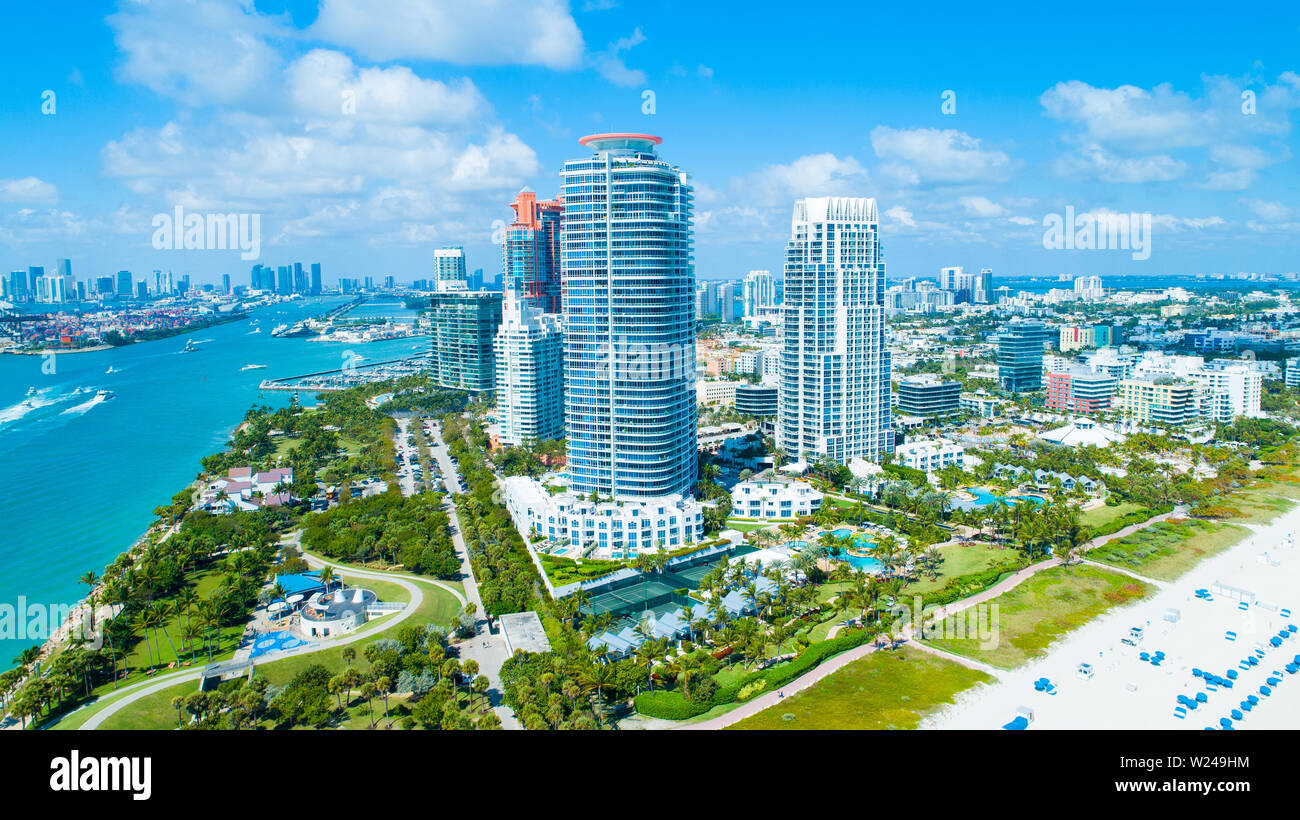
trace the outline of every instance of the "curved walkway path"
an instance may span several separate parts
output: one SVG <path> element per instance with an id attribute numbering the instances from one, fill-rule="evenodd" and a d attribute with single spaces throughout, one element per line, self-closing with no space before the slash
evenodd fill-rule
<path id="1" fill-rule="evenodd" d="M 305 555 L 305 560 L 314 565 L 329 565 L 346 572 L 348 576 L 390 581 L 404 588 L 411 595 L 407 605 L 392 619 L 386 622 L 382 629 L 366 630 L 326 642 L 320 642 L 293 653 L 293 658 L 345 646 L 389 630 L 411 617 L 423 602 L 424 592 L 415 584 L 400 576 L 388 573 L 357 569 L 331 563 L 310 555 Z M 201 679 L 203 668 L 170 674 L 134 684 L 117 691 L 130 693 L 115 701 L 88 719 L 79 729 L 90 730 L 100 728 L 104 721 L 127 706 L 147 696 L 187 681 L 196 681 Z M 98 699 L 63 717 L 60 721 L 66 720 L 83 710 L 94 706 Z M 463 597 L 454 589 L 435 582 L 429 582 L 450 592 L 463 602 Z M 281 658 L 270 657 L 262 663 L 273 663 Z"/>
<path id="2" fill-rule="evenodd" d="M 765 694 L 713 719 L 695 724 L 673 727 L 684 730 L 704 730 L 724 728 L 779 703 L 784 692 L 794 693 L 805 689 L 852 662 L 876 650 L 877 645 L 867 644 L 845 652 L 822 664 L 776 691 Z M 944 618 L 995 598 L 1014 588 L 1037 573 L 1062 564 L 1061 559 L 1054 557 L 1026 567 L 993 586 L 968 598 L 940 607 L 932 612 L 935 620 Z M 1128 526 L 1115 533 L 1095 538 L 1082 548 L 1084 553 L 1113 539 L 1121 538 L 1176 515 L 1185 514 L 1186 507 L 1176 507 L 1174 510 Z M 902 631 L 903 643 L 910 643 L 920 649 L 948 656 L 949 654 L 912 640 L 913 624 L 908 624 Z M 996 675 L 992 668 L 978 662 L 953 656 L 953 660 Z M 1140 576 L 1108 565 L 1095 565 L 1146 580 Z M 836 627 L 827 637 L 833 637 L 840 627 Z M 1161 582 L 1151 581 L 1155 586 L 1161 586 Z"/>

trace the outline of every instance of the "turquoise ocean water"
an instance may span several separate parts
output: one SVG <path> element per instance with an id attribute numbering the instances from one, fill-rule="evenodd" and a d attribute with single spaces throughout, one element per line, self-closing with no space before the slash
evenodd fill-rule
<path id="1" fill-rule="evenodd" d="M 260 381 L 341 367 L 345 353 L 359 355 L 362 363 L 409 356 L 428 344 L 427 339 L 404 339 L 360 345 L 271 338 L 274 326 L 321 313 L 347 300 L 329 297 L 258 308 L 246 319 L 176 337 L 98 352 L 56 355 L 52 374 L 42 356 L 0 355 L 0 561 L 0 606 L 18 607 L 20 596 L 29 604 L 72 604 L 88 592 L 76 579 L 88 569 L 98 573 L 142 534 L 153 519 L 152 511 L 197 476 L 200 457 L 221 449 L 249 406 L 261 402 L 275 407 L 287 404 L 291 394 L 257 389 Z M 41 642 L 0 634 L 0 669 L 27 646 Z M 112 399 L 96 398 L 99 389 L 113 392 Z M 184 353 L 187 337 L 200 349 Z M 299 400 L 311 405 L 315 396 L 305 393 Z M 248 364 L 267 365 L 262 369 L 241 370 Z"/>

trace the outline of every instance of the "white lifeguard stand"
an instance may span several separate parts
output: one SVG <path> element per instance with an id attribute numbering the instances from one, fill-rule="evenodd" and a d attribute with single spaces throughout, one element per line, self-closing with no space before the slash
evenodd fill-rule
<path id="1" fill-rule="evenodd" d="M 1093 677 L 1095 670 L 1091 663 L 1080 663 L 1077 668 L 1076 673 L 1077 677 L 1083 680 L 1089 680 Z"/>

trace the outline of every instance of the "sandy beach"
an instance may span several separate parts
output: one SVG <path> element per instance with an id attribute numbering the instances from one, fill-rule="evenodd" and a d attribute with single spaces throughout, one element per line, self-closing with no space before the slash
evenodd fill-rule
<path id="1" fill-rule="evenodd" d="M 1022 706 L 1034 712 L 1028 729 L 1215 729 L 1250 694 L 1260 703 L 1241 720 L 1232 719 L 1234 729 L 1300 729 L 1300 674 L 1288 675 L 1283 667 L 1300 653 L 1300 632 L 1273 649 L 1268 640 L 1294 622 L 1300 628 L 1300 549 L 1295 542 L 1300 529 L 1300 508 L 1295 508 L 1266 525 L 1247 525 L 1253 534 L 1220 555 L 1209 558 L 1144 601 L 1106 613 L 1055 644 L 1047 656 L 1013 671 L 998 671 L 998 681 L 960 694 L 955 704 L 925 720 L 921 729 L 997 729 L 1013 720 Z M 1208 690 L 1205 680 L 1192 674 L 1195 667 L 1225 678 L 1232 669 L 1239 675 L 1231 689 Z M 1179 694 L 1194 699 L 1203 692 L 1207 700 L 1181 718 L 1175 714 Z M 1136 648 L 1120 642 L 1136 626 L 1146 633 Z M 1034 681 L 1046 676 L 1056 687 L 1055 695 L 1034 690 Z M 1276 671 L 1282 680 L 1266 697 L 1259 689 Z M 1264 653 L 1256 665 L 1244 670 L 1239 664 L 1258 649 Z M 1159 666 L 1140 659 L 1140 653 L 1166 653 Z M 1078 672 L 1080 663 L 1092 664 L 1093 675 L 1085 680 Z M 1213 601 L 1201 600 L 1193 594 L 1199 589 L 1211 590 Z M 1179 612 L 1176 620 L 1167 619 L 1171 609 Z M 1245 591 L 1244 600 L 1227 587 Z"/>

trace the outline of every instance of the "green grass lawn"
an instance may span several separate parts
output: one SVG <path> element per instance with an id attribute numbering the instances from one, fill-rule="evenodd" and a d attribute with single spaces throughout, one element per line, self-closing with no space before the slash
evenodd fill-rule
<path id="1" fill-rule="evenodd" d="M 1248 529 L 1232 524 L 1211 522 L 1197 519 L 1170 519 L 1133 533 L 1121 539 L 1113 540 L 1088 552 L 1089 559 L 1127 569 L 1160 580 L 1172 580 L 1182 575 L 1200 561 L 1224 550 L 1237 543 L 1249 534 Z"/>
<path id="2" fill-rule="evenodd" d="M 183 614 L 179 614 L 167 621 L 162 628 L 150 630 L 146 637 L 142 629 L 135 632 L 142 637 L 126 656 L 126 665 L 140 671 L 148 667 L 151 657 L 154 667 L 165 667 L 170 664 L 194 666 L 207 663 L 208 655 L 201 638 L 192 646 L 182 646 L 181 632 L 187 617 Z M 243 623 L 222 627 L 212 635 L 212 657 L 214 661 L 230 657 L 237 645 L 244 628 Z M 187 576 L 187 582 L 196 584 L 195 590 L 201 599 L 208 599 L 221 583 L 223 577 L 221 571 L 215 568 L 191 573 Z M 132 677 L 127 683 L 134 682 Z"/>
<path id="3" fill-rule="evenodd" d="M 100 729 L 169 729 L 175 727 L 176 715 L 169 703 L 172 697 L 197 691 L 197 681 L 190 680 L 144 697 L 105 720 Z M 257 673 L 274 685 L 285 685 L 299 672 L 313 664 L 321 664 L 333 673 L 341 672 L 346 665 L 342 656 L 343 646 L 317 652 L 258 663 Z M 413 615 L 401 625 L 431 623 L 444 625 L 459 612 L 460 604 L 449 592 L 424 584 L 422 588 L 424 599 Z M 383 637 L 395 615 L 386 615 L 365 625 L 362 629 L 369 637 L 348 645 L 358 653 L 354 663 L 363 669 L 369 667 L 363 656 L 367 645 Z M 409 600 L 406 590 L 394 584 L 366 579 L 365 585 L 377 592 L 382 600 L 397 601 Z M 61 722 L 54 727 L 58 729 L 75 729 L 115 699 L 105 695 L 104 701 Z"/>
<path id="4" fill-rule="evenodd" d="M 926 638 L 926 642 L 948 651 L 975 659 L 996 667 L 1011 669 L 1044 654 L 1054 641 L 1112 607 L 1136 601 L 1154 591 L 1154 587 L 1125 575 L 1086 565 L 1074 565 L 1067 567 L 1055 567 L 1040 572 L 988 603 L 998 606 L 997 617 L 989 616 L 997 628 L 996 646 L 985 649 L 976 638 Z"/>
<path id="5" fill-rule="evenodd" d="M 935 548 L 943 559 L 938 568 L 937 578 L 932 579 L 921 573 L 918 578 L 904 587 L 902 597 L 906 599 L 917 594 L 922 595 L 942 589 L 950 578 L 981 572 L 1002 563 L 1010 562 L 1015 556 L 1014 551 L 1008 549 L 990 548 L 982 544 L 970 546 L 962 546 L 959 542 Z"/>
<path id="6" fill-rule="evenodd" d="M 766 522 L 744 521 L 731 519 L 726 522 L 726 528 L 735 530 L 742 533 L 746 533 L 774 526 L 782 522 Z"/>
<path id="7" fill-rule="evenodd" d="M 924 595 L 941 589 L 953 578 L 982 572 L 1000 564 L 1010 564 L 1016 557 L 1015 552 L 1009 549 L 989 548 L 985 545 L 963 546 L 959 542 L 935 548 L 944 561 L 939 565 L 936 579 L 920 573 L 903 588 L 900 598 L 909 602 L 914 595 Z M 828 582 L 819 586 L 818 599 L 824 603 L 851 585 L 841 582 Z M 856 616 L 858 612 L 847 612 L 833 620 Z"/>
<path id="8" fill-rule="evenodd" d="M 1093 529 L 1094 531 L 1128 514 L 1142 509 L 1142 505 L 1131 502 L 1123 502 L 1113 507 L 1104 505 L 1080 514 L 1080 524 Z"/>
<path id="9" fill-rule="evenodd" d="M 807 730 L 830 729 L 915 729 L 928 714 L 952 702 L 956 694 L 979 683 L 991 682 L 993 678 L 985 673 L 913 648 L 905 646 L 894 652 L 878 651 L 851 663 L 809 688 L 786 698 L 775 705 L 728 728 L 739 729 L 792 729 Z"/>
<path id="10" fill-rule="evenodd" d="M 303 548 L 301 550 L 304 556 L 310 556 L 339 565 L 344 568 L 336 571 L 336 577 L 348 578 L 348 567 L 379 572 L 388 571 L 380 562 L 376 561 L 366 565 L 360 565 L 356 563 L 326 556 L 314 550 Z M 416 583 L 420 578 L 437 582 L 455 589 L 463 596 L 465 593 L 463 580 L 453 579 L 434 578 L 430 576 L 417 574 L 408 570 L 399 570 L 394 574 L 407 575 Z M 425 584 L 424 588 L 429 588 L 429 584 Z"/>
<path id="11" fill-rule="evenodd" d="M 1294 485 L 1284 482 L 1261 482 L 1255 486 L 1230 493 L 1218 503 L 1235 510 L 1240 514 L 1233 516 L 1233 520 L 1248 523 L 1263 524 L 1292 509 L 1300 498 L 1300 490 Z"/>

